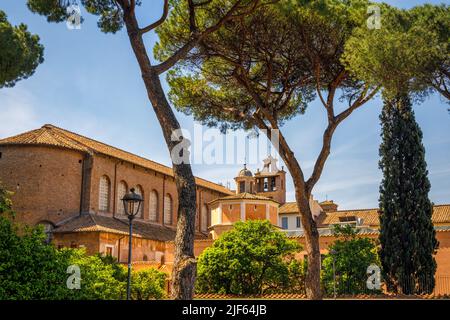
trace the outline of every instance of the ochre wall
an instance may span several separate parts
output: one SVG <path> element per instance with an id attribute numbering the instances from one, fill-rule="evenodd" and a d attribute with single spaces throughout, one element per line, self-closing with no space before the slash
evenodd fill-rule
<path id="1" fill-rule="evenodd" d="M 264 204 L 245 204 L 246 220 L 265 220 L 266 218 L 266 205 Z"/>
<path id="2" fill-rule="evenodd" d="M 82 174 L 85 153 L 62 148 L 42 146 L 13 145 L 0 147 L 0 180 L 7 189 L 15 193 L 12 198 L 18 221 L 33 225 L 39 222 L 47 221 L 56 224 L 80 213 Z M 163 224 L 164 194 L 169 194 L 173 201 L 172 219 L 173 223 L 170 227 L 175 227 L 177 220 L 178 197 L 174 178 L 122 161 L 102 155 L 94 154 L 92 158 L 92 169 L 87 187 L 86 192 L 89 193 L 87 207 L 89 212 L 108 216 L 112 216 L 122 204 L 117 194 L 117 187 L 121 181 L 125 181 L 129 188 L 141 185 L 144 194 L 143 213 L 142 221 L 149 221 L 149 194 L 154 189 L 158 194 L 158 224 Z M 99 196 L 99 182 L 102 175 L 107 175 L 111 183 L 109 212 L 99 212 L 98 208 Z M 198 186 L 197 191 L 197 210 L 199 219 L 201 219 L 201 206 L 225 194 Z M 208 225 L 210 225 L 210 220 L 208 211 Z"/>
<path id="3" fill-rule="evenodd" d="M 78 214 L 80 209 L 81 177 L 83 153 L 79 152 L 52 147 L 38 146 L 0 146 L 0 151 L 2 155 L 0 159 L 0 180 L 6 188 L 15 193 L 12 197 L 13 207 L 17 214 L 17 220 L 32 225 L 44 221 L 48 221 L 54 224 Z"/>
<path id="4" fill-rule="evenodd" d="M 228 224 L 237 222 L 241 220 L 240 216 L 241 214 L 241 209 L 240 204 L 232 204 L 224 203 L 222 206 L 222 223 L 224 224 Z"/>
<path id="5" fill-rule="evenodd" d="M 79 248 L 80 245 L 85 247 L 88 255 L 93 255 L 99 252 L 100 246 L 100 236 L 98 232 L 86 232 L 84 233 L 54 233 L 52 243 L 56 248 L 65 247 L 69 247 L 67 248 L 74 247 Z"/>

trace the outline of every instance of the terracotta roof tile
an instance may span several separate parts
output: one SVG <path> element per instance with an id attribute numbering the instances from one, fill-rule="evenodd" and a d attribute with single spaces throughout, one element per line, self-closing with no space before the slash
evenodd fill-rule
<path id="1" fill-rule="evenodd" d="M 135 164 L 161 173 L 169 176 L 173 176 L 173 172 L 172 168 L 125 151 L 97 141 L 55 126 L 47 124 L 38 129 L 0 140 L 0 145 L 21 145 L 25 144 L 36 145 L 44 145 L 60 147 L 86 152 L 98 153 L 109 156 Z M 196 177 L 196 183 L 200 186 L 226 194 L 231 195 L 232 191 L 218 184 Z"/>
<path id="2" fill-rule="evenodd" d="M 306 299 L 306 295 L 298 293 L 279 293 L 259 295 L 242 295 L 222 294 L 204 293 L 202 294 L 195 294 L 194 299 L 205 300 L 219 300 L 242 299 L 261 299 L 278 300 L 276 299 L 289 300 Z M 360 300 L 371 299 L 448 299 L 450 296 L 445 294 L 411 295 L 407 295 L 393 294 L 387 293 L 389 294 L 368 294 L 346 295 L 340 295 L 336 298 L 341 299 L 356 299 Z M 325 299 L 330 299 L 333 297 L 325 297 Z"/>
<path id="3" fill-rule="evenodd" d="M 219 201 L 241 200 L 263 200 L 270 201 L 278 203 L 278 202 L 270 198 L 264 196 L 243 192 L 245 193 L 241 193 L 227 196 L 215 199 L 209 203 L 213 203 Z"/>
<path id="4" fill-rule="evenodd" d="M 124 235 L 128 235 L 129 229 L 128 220 L 92 214 L 83 214 L 65 222 L 57 227 L 53 233 L 93 232 L 103 232 Z M 171 241 L 175 239 L 176 229 L 135 220 L 133 223 L 133 236 L 135 237 L 161 241 Z M 196 239 L 204 239 L 207 237 L 202 234 L 196 234 Z"/>
<path id="5" fill-rule="evenodd" d="M 362 225 L 369 226 L 380 226 L 379 218 L 378 209 L 356 209 L 354 210 L 340 210 L 332 212 L 328 212 L 321 215 L 318 225 L 325 226 L 332 224 L 340 223 L 340 218 L 345 217 L 351 217 L 353 216 L 364 219 Z M 450 223 L 450 204 L 444 204 L 442 205 L 434 205 L 433 211 L 432 220 L 434 224 L 445 223 Z M 279 214 L 286 213 L 298 213 L 298 208 L 296 202 L 288 202 L 281 206 L 279 210 Z"/>

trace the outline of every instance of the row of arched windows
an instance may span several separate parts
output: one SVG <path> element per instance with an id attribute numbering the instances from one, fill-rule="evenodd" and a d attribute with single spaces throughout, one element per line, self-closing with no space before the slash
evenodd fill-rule
<path id="1" fill-rule="evenodd" d="M 142 186 L 138 185 L 133 188 L 135 188 L 135 192 L 144 198 L 144 203 L 140 206 L 140 211 L 136 217 L 143 218 L 144 207 L 148 200 L 149 220 L 156 223 L 159 219 L 159 196 L 156 190 L 151 191 L 147 199 L 146 200 Z M 111 187 L 110 179 L 105 175 L 100 178 L 99 191 L 99 211 L 107 212 L 111 211 L 110 203 Z M 173 225 L 173 200 L 171 194 L 164 194 L 164 204 L 163 221 L 165 225 Z M 116 209 L 116 213 L 123 216 L 125 213 L 121 200 L 128 191 L 129 189 L 127 183 L 124 181 L 120 181 L 117 190 Z M 208 227 L 208 208 L 204 203 L 201 209 L 201 230 L 206 232 Z M 197 216 L 197 228 L 199 220 Z"/>

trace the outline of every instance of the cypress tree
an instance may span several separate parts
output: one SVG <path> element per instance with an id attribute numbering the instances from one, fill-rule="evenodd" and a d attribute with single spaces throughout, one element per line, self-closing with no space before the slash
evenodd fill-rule
<path id="1" fill-rule="evenodd" d="M 414 294 L 431 293 L 435 285 L 434 275 L 436 270 L 436 263 L 434 255 L 438 246 L 432 221 L 433 206 L 428 196 L 430 185 L 425 157 L 425 149 L 422 143 L 422 132 L 416 121 L 409 96 L 405 94 L 390 98 L 384 97 L 384 104 L 382 113 L 380 117 L 382 126 L 382 143 L 380 147 L 380 158 L 379 166 L 383 173 L 383 177 L 380 188 L 380 255 L 383 271 L 387 286 L 389 291 L 407 294 Z"/>

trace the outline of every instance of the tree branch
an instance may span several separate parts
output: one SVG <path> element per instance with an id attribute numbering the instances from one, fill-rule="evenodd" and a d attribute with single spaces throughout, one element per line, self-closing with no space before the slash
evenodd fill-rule
<path id="1" fill-rule="evenodd" d="M 163 13 L 160 19 L 153 23 L 143 28 L 139 29 L 140 34 L 143 34 L 148 32 L 154 29 L 163 23 L 167 18 L 169 10 L 169 0 L 164 0 L 164 4 Z M 133 0 L 132 0 L 133 2 L 135 1 Z"/>
<path id="2" fill-rule="evenodd" d="M 223 24 L 229 20 L 244 14 L 250 14 L 259 7 L 257 5 L 261 0 L 254 0 L 254 4 L 251 9 L 242 13 L 238 15 L 233 15 L 239 8 L 242 0 L 238 0 L 218 22 L 214 25 L 205 29 L 204 31 L 200 33 L 196 32 L 192 34 L 191 38 L 170 57 L 163 62 L 153 67 L 157 74 L 163 73 L 169 69 L 188 54 L 190 50 L 196 46 L 200 41 L 210 34 L 218 30 Z"/>

